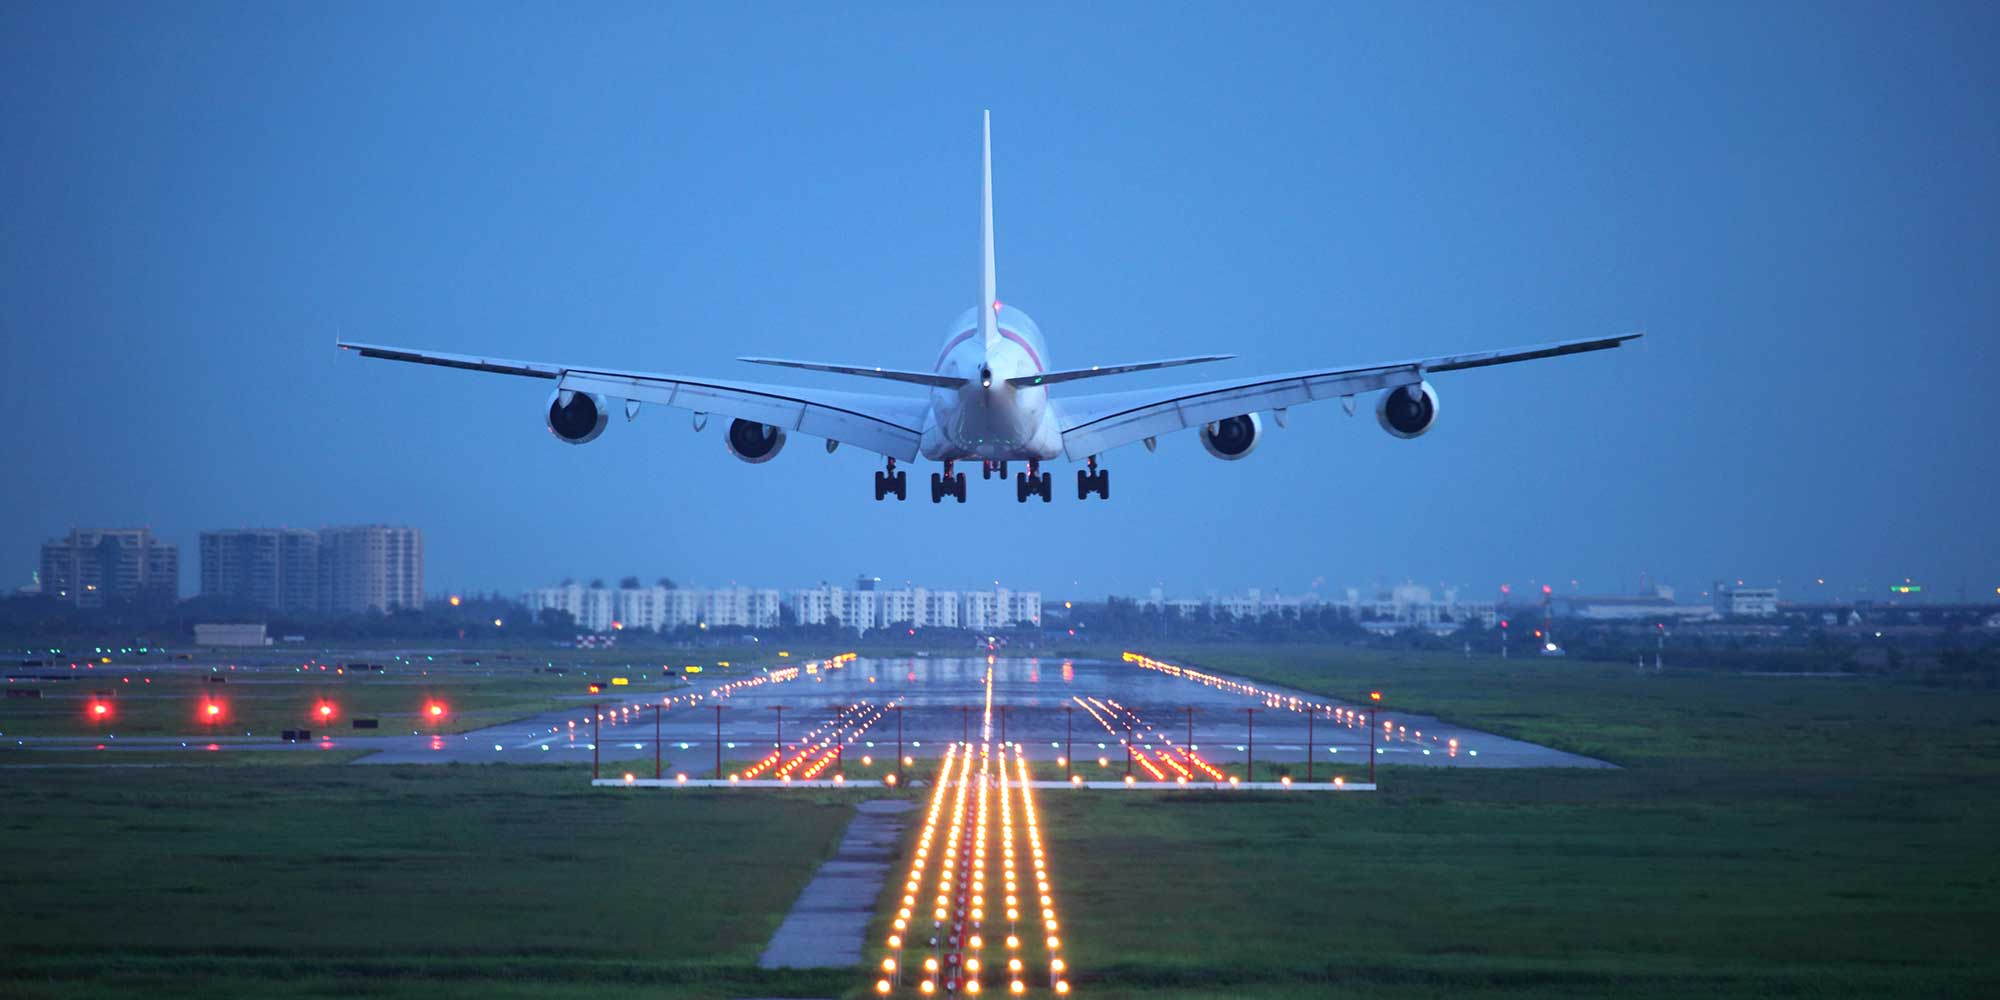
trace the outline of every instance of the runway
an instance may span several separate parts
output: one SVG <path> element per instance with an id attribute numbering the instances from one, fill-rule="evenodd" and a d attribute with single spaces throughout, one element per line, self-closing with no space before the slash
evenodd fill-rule
<path id="1" fill-rule="evenodd" d="M 1309 719 L 1316 763 L 1365 763 L 1370 746 L 1367 706 L 1332 701 L 1227 675 L 1203 675 L 1226 683 L 1219 685 L 1122 662 L 1014 656 L 857 659 L 809 673 L 801 668 L 784 680 L 717 693 L 721 685 L 697 687 L 697 696 L 661 711 L 657 727 L 667 768 L 712 778 L 719 730 L 724 766 L 769 755 L 781 733 L 787 746 L 846 710 L 850 732 L 866 717 L 866 729 L 847 747 L 850 754 L 896 752 L 899 716 L 904 754 L 933 759 L 960 738 L 1020 742 L 1031 761 L 1050 761 L 1067 754 L 1091 780 L 1123 776 L 1123 739 L 1130 724 L 1135 756 L 1187 745 L 1218 766 L 1244 760 L 1304 764 Z M 656 722 L 648 702 L 600 702 L 601 720 L 585 705 L 453 736 L 371 739 L 366 744 L 382 748 L 357 763 L 538 762 L 579 759 L 591 753 L 590 723 L 597 720 L 600 756 L 631 758 L 652 752 Z M 1375 750 L 1380 764 L 1491 768 L 1612 766 L 1593 759 L 1393 709 L 1376 711 Z M 991 668 L 992 732 L 981 734 Z"/>

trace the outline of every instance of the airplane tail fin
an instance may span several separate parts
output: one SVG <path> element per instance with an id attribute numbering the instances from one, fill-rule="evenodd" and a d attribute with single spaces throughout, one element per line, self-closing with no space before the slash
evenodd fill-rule
<path id="1" fill-rule="evenodd" d="M 982 188 L 982 267 L 981 330 L 985 349 L 990 353 L 998 349 L 1001 339 L 997 324 L 997 316 L 1000 306 L 997 291 L 993 210 L 990 114 L 989 110 L 984 113 L 983 127 Z"/>

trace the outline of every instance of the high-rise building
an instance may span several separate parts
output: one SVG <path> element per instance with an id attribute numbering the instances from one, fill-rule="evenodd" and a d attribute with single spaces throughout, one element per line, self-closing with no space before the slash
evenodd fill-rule
<path id="1" fill-rule="evenodd" d="M 47 541 L 42 547 L 40 579 L 43 593 L 79 607 L 101 607 L 113 599 L 168 603 L 178 600 L 178 546 L 157 541 L 146 528 L 134 529 L 73 529 L 66 538 Z"/>
<path id="2" fill-rule="evenodd" d="M 319 577 L 320 534 L 305 529 L 243 529 L 203 532 L 200 537 L 200 593 L 205 597 L 225 600 L 235 604 L 293 614 L 311 614 L 320 610 Z"/>
<path id="3" fill-rule="evenodd" d="M 321 609 L 334 615 L 421 608 L 423 600 L 423 551 L 421 529 L 374 525 L 322 529 L 319 534 L 318 574 Z"/>

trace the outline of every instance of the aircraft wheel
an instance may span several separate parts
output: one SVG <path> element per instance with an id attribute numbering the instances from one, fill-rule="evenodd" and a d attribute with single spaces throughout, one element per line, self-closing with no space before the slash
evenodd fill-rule
<path id="1" fill-rule="evenodd" d="M 964 504 L 967 499 L 967 490 L 966 486 L 967 480 L 965 474 L 961 472 L 955 475 L 955 497 L 958 503 Z"/>
<path id="2" fill-rule="evenodd" d="M 900 471 L 895 474 L 893 489 L 896 494 L 899 501 L 905 501 L 907 498 L 907 471 Z"/>

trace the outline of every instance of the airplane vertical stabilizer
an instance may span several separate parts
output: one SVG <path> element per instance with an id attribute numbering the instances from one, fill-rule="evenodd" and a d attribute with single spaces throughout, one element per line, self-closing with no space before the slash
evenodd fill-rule
<path id="1" fill-rule="evenodd" d="M 982 219 L 982 271 L 981 332 L 986 351 L 990 353 L 998 348 L 1000 337 L 997 324 L 997 314 L 1000 306 L 997 291 L 993 210 L 990 114 L 989 110 L 984 113 L 983 140 Z"/>

